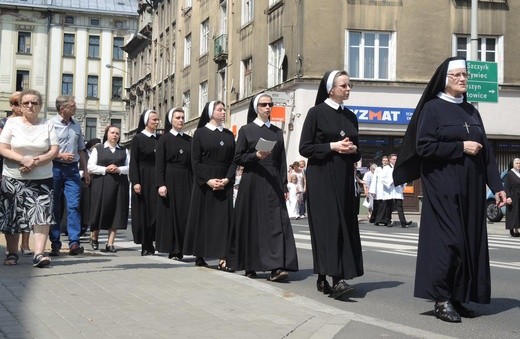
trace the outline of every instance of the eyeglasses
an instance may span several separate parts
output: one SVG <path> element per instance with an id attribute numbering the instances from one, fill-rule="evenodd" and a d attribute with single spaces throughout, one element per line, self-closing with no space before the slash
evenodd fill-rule
<path id="1" fill-rule="evenodd" d="M 463 77 L 467 79 L 469 75 L 468 74 L 467 72 L 460 72 L 456 73 L 447 73 L 447 75 L 454 78 L 455 79 L 461 79 L 459 78 Z"/>
<path id="2" fill-rule="evenodd" d="M 27 107 L 25 108 L 29 107 L 29 105 L 35 106 L 39 106 L 40 104 L 39 102 L 31 101 L 27 102 L 23 102 L 22 104 L 22 107 Z"/>
<path id="3" fill-rule="evenodd" d="M 347 88 L 348 86 L 351 90 L 354 86 L 354 84 L 352 83 L 346 83 L 348 84 L 336 85 L 335 87 Z"/>
<path id="4" fill-rule="evenodd" d="M 17 107 L 20 106 L 19 102 L 11 102 L 10 105 L 13 106 Z"/>
<path id="5" fill-rule="evenodd" d="M 268 107 L 272 107 L 275 105 L 271 102 L 267 103 L 258 103 L 258 106 L 261 107 L 265 107 L 270 106 Z"/>

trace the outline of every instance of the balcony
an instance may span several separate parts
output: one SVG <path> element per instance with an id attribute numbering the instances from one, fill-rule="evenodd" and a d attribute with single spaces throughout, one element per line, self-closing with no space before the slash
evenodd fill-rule
<path id="1" fill-rule="evenodd" d="M 218 63 L 227 60 L 228 54 L 228 39 L 227 34 L 222 34 L 214 40 L 214 61 Z"/>

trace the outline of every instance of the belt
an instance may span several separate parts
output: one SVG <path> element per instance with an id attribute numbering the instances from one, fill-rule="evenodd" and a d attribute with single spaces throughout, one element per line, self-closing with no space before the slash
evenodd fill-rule
<path id="1" fill-rule="evenodd" d="M 54 160 L 52 165 L 65 167 L 72 166 L 78 166 L 78 162 L 77 161 L 65 163 L 65 162 L 58 161 Z"/>

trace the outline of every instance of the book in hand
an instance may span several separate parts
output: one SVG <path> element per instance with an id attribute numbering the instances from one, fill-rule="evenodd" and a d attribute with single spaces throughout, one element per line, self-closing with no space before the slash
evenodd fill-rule
<path id="1" fill-rule="evenodd" d="M 276 141 L 271 141 L 260 138 L 257 143 L 255 148 L 256 148 L 257 151 L 266 152 L 271 152 L 274 147 L 276 143 Z"/>

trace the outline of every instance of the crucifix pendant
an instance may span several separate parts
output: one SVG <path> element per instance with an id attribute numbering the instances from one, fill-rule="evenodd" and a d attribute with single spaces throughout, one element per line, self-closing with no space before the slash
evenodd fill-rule
<path id="1" fill-rule="evenodd" d="M 466 128 L 468 135 L 469 133 L 469 127 L 470 127 L 467 123 L 466 121 L 463 126 L 464 127 Z"/>

